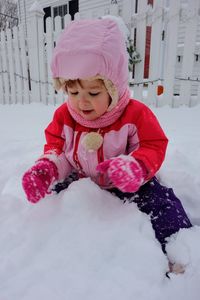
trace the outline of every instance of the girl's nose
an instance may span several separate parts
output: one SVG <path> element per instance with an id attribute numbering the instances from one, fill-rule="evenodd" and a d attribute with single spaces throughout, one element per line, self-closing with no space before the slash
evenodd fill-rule
<path id="1" fill-rule="evenodd" d="M 79 98 L 79 102 L 83 103 L 84 104 L 90 103 L 89 102 L 85 96 L 84 95 L 80 95 Z"/>

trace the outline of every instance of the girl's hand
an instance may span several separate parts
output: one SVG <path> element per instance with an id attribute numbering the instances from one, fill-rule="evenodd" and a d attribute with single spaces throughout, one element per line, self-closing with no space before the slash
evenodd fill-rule
<path id="1" fill-rule="evenodd" d="M 46 194 L 50 194 L 49 188 L 52 183 L 58 178 L 58 173 L 56 165 L 51 161 L 47 160 L 43 159 L 45 160 L 40 160 L 31 168 L 23 175 L 22 181 L 22 185 L 25 192 L 28 200 L 33 203 L 39 202 L 38 201 L 42 198 L 44 198 Z"/>
<path id="2" fill-rule="evenodd" d="M 146 173 L 144 169 L 137 160 L 136 160 L 131 156 L 125 155 L 121 155 L 121 156 L 107 160 L 101 163 L 97 166 L 97 170 L 101 173 L 107 173 L 114 186 L 116 187 L 123 192 L 136 192 L 144 182 L 145 173 Z"/>

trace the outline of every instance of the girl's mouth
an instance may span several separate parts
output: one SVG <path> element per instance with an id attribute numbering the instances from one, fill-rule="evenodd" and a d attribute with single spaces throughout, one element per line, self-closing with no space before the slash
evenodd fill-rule
<path id="1" fill-rule="evenodd" d="M 92 110 L 82 110 L 83 114 L 89 114 L 94 111 Z"/>

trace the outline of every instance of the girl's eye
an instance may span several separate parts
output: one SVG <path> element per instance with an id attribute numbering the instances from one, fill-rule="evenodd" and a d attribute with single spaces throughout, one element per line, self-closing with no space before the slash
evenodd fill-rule
<path id="1" fill-rule="evenodd" d="M 78 92 L 70 92 L 71 95 L 78 95 Z"/>
<path id="2" fill-rule="evenodd" d="M 94 97 L 100 94 L 99 92 L 95 93 L 91 93 L 90 91 L 89 95 L 93 97 Z"/>

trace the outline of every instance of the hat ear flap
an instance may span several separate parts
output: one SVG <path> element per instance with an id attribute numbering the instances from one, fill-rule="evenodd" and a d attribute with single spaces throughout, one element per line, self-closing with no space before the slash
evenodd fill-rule
<path id="1" fill-rule="evenodd" d="M 111 102 L 107 110 L 107 111 L 111 111 L 117 104 L 119 100 L 119 96 L 117 88 L 113 82 L 109 79 L 101 75 L 98 75 L 88 78 L 88 80 L 98 80 L 98 79 L 102 80 L 109 95 L 110 95 L 111 101 Z"/>
<path id="2" fill-rule="evenodd" d="M 104 78 L 104 84 L 110 96 L 112 101 L 111 102 L 109 106 L 107 111 L 111 111 L 117 104 L 119 100 L 119 97 L 118 92 L 116 86 L 111 82 L 113 81 Z"/>
<path id="3" fill-rule="evenodd" d="M 56 91 L 59 91 L 61 89 L 62 85 L 62 84 L 59 78 L 53 78 L 53 86 Z"/>

